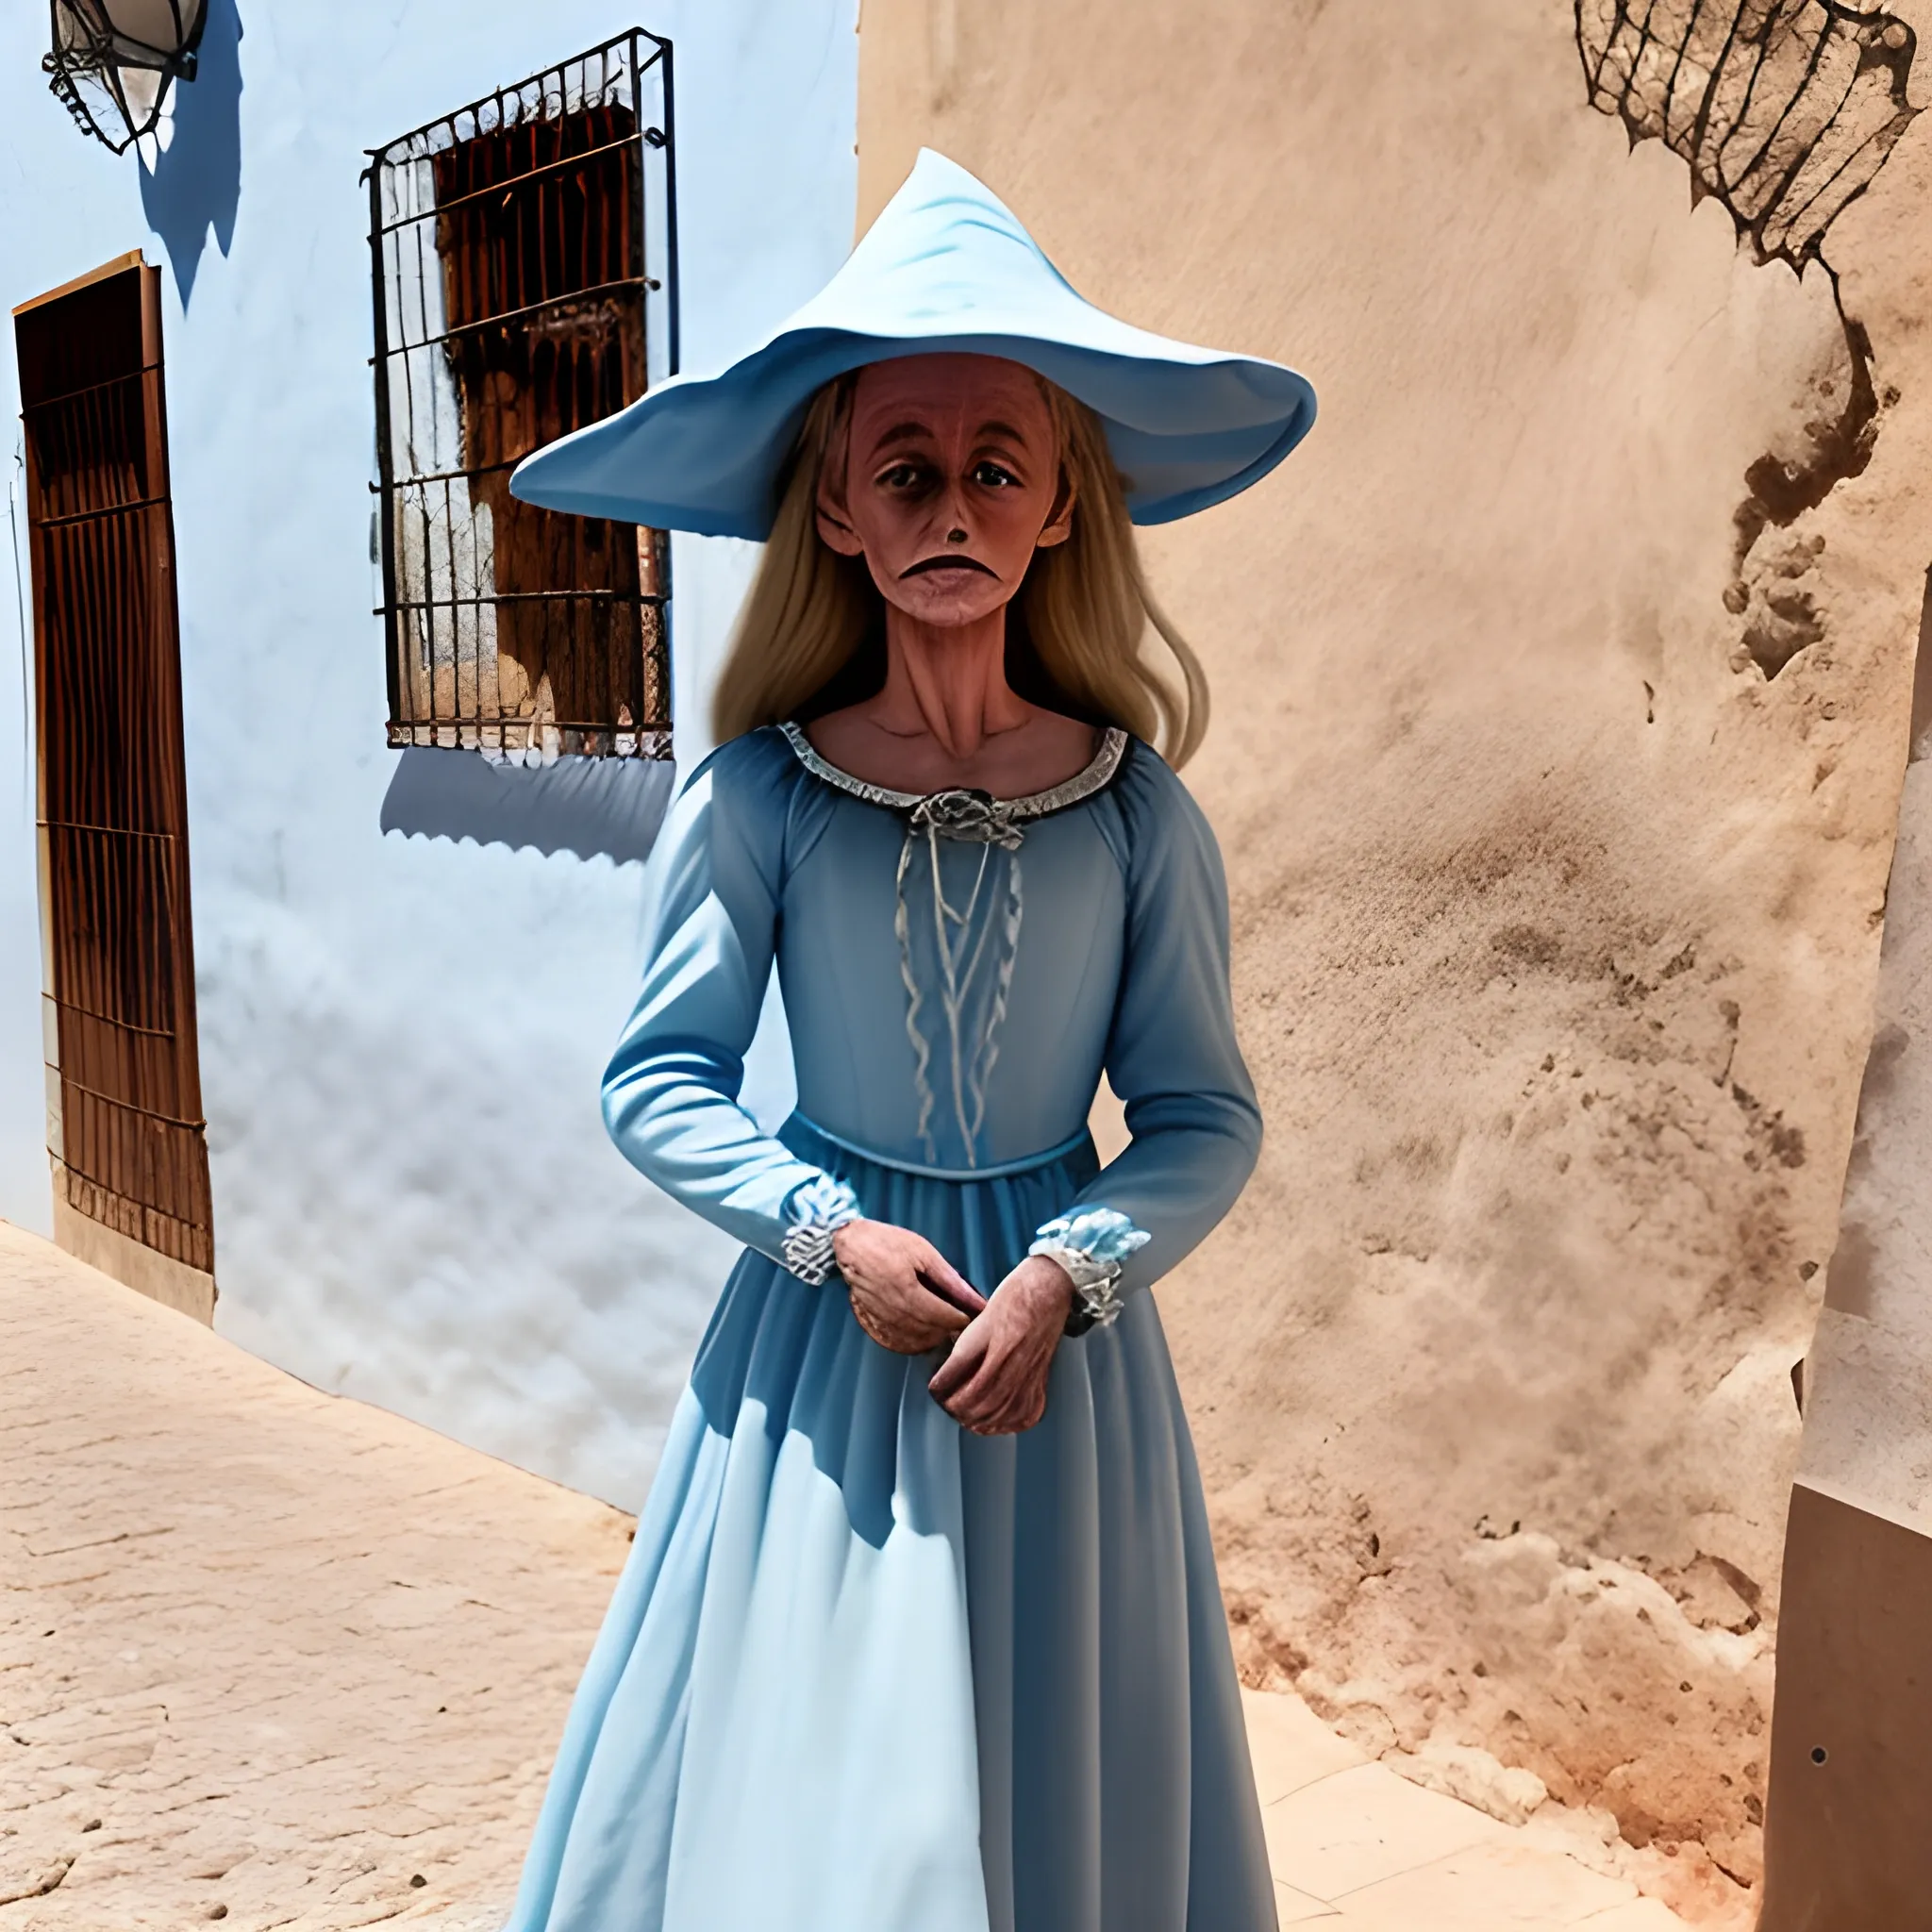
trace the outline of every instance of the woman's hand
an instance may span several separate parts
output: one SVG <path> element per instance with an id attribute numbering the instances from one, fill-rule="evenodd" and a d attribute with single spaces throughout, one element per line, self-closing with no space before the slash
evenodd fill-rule
<path id="1" fill-rule="evenodd" d="M 857 1320 L 868 1337 L 894 1353 L 916 1355 L 938 1347 L 960 1334 L 986 1307 L 985 1300 L 924 1237 L 892 1224 L 858 1219 L 838 1226 L 833 1235 L 834 1253 Z"/>
<path id="2" fill-rule="evenodd" d="M 1050 1258 L 1041 1255 L 1022 1260 L 959 1336 L 948 1357 L 929 1380 L 929 1391 L 954 1419 L 975 1433 L 989 1436 L 1022 1432 L 1039 1423 L 1045 1410 L 1049 1371 L 1072 1306 L 1073 1284 L 1066 1271 Z"/>

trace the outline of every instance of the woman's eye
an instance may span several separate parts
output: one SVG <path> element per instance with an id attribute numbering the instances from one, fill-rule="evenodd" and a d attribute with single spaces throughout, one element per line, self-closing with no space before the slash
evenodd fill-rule
<path id="1" fill-rule="evenodd" d="M 926 482 L 926 474 L 922 466 L 909 462 L 900 462 L 890 466 L 879 477 L 880 486 L 897 491 L 915 490 Z"/>
<path id="2" fill-rule="evenodd" d="M 972 473 L 974 482 L 981 487 L 993 488 L 1017 486 L 1019 479 L 1004 466 L 988 459 L 976 465 Z"/>

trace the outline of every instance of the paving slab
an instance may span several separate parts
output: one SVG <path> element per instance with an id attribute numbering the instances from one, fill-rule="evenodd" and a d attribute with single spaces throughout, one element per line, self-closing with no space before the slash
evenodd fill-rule
<path id="1" fill-rule="evenodd" d="M 0 1224 L 0 1932 L 175 1931 L 213 1921 L 242 1932 L 331 1932 L 378 1924 L 493 1932 L 507 1907 L 571 1692 L 627 1547 L 628 1518 L 379 1410 L 322 1394 L 31 1237 Z"/>
<path id="2" fill-rule="evenodd" d="M 1591 1917 L 1580 1923 L 1585 1932 L 1682 1932 L 1685 1922 L 1656 1899 L 1646 1897 Z"/>
<path id="3" fill-rule="evenodd" d="M 1380 1764 L 1361 1764 L 1328 1775 L 1263 1807 L 1263 1824 L 1274 1875 L 1331 1904 L 1353 1892 L 1468 1849 L 1509 1829 L 1473 1807 L 1413 1785 Z"/>
<path id="4" fill-rule="evenodd" d="M 494 1932 L 506 1914 L 569 1699 L 628 1547 L 630 1518 L 379 1410 L 319 1392 L 34 1238 L 0 1222 L 0 1932 L 176 1932 L 212 1921 L 230 1932 L 341 1932 L 375 1924 Z M 1408 1783 L 1336 1734 L 1293 1696 L 1250 1691 L 1243 1697 L 1283 1924 L 1407 1931 L 1672 1932 L 1673 1914 L 1468 1806 Z"/>
<path id="5" fill-rule="evenodd" d="M 1298 1696 L 1243 1689 L 1242 1701 L 1258 1796 L 1264 1807 L 1339 1771 L 1368 1763 L 1367 1754 L 1319 1719 Z"/>
<path id="6" fill-rule="evenodd" d="M 1538 1847 L 1493 1840 L 1339 1898 L 1342 1926 L 1356 1932 L 1546 1932 L 1599 1922 L 1599 1915 L 1638 1901 L 1636 1885 L 1592 1872 L 1573 1858 Z"/>
<path id="7" fill-rule="evenodd" d="M 1312 1924 L 1316 1921 L 1329 1921 L 1338 1928 L 1341 1925 L 1341 1915 L 1334 1906 L 1307 1894 L 1277 1879 L 1274 1889 L 1278 1922 L 1281 1926 Z"/>

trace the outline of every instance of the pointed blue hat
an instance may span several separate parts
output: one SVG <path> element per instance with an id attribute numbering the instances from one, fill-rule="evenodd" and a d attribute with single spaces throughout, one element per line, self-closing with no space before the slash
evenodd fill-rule
<path id="1" fill-rule="evenodd" d="M 1126 325 L 1085 301 L 1055 268 L 1011 211 L 965 168 L 923 149 L 913 170 L 829 284 L 755 348 L 716 375 L 676 375 L 618 413 L 531 454 L 512 473 L 511 493 L 541 508 L 711 535 L 766 539 L 775 511 L 778 478 L 814 393 L 830 379 L 869 362 L 919 354 L 968 352 L 1006 358 L 1033 369 L 1093 409 L 1102 421 L 1135 524 L 1168 523 L 1229 498 L 1268 474 L 1305 436 L 1315 419 L 1315 393 L 1304 376 L 1282 365 L 1173 341 Z"/>

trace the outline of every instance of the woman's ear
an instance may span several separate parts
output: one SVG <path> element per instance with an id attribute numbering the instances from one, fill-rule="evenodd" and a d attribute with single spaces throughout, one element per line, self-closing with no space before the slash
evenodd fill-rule
<path id="1" fill-rule="evenodd" d="M 845 438 L 836 437 L 821 470 L 815 501 L 816 525 L 821 540 L 836 553 L 849 557 L 862 557 L 864 544 L 850 521 L 843 486 L 846 458 Z"/>
<path id="2" fill-rule="evenodd" d="M 1071 471 L 1066 464 L 1062 463 L 1057 493 L 1046 523 L 1037 540 L 1037 547 L 1050 547 L 1065 542 L 1071 535 L 1077 491 Z"/>

